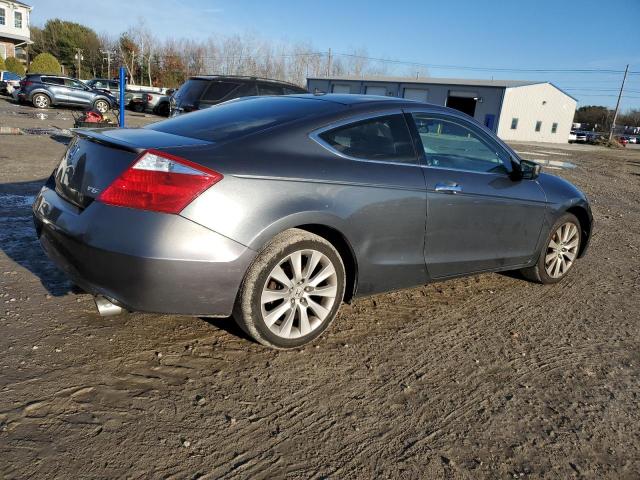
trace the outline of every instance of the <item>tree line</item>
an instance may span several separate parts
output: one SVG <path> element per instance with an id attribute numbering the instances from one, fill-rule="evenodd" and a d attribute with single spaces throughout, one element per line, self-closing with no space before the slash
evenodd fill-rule
<path id="1" fill-rule="evenodd" d="M 189 76 L 199 74 L 216 74 L 257 76 L 278 79 L 305 86 L 307 76 L 332 75 L 382 75 L 387 73 L 385 65 L 369 61 L 359 57 L 366 56 L 366 51 L 358 50 L 352 52 L 356 57 L 333 58 L 326 52 L 319 52 L 309 43 L 281 43 L 260 39 L 250 35 L 212 36 L 205 40 L 174 39 L 158 40 L 144 23 L 130 27 L 119 35 L 97 34 L 91 27 L 59 19 L 50 19 L 41 27 L 32 26 L 30 53 L 33 58 L 44 53 L 50 54 L 58 60 L 65 73 L 80 78 L 104 77 L 111 78 L 117 76 L 117 67 L 124 65 L 131 83 L 154 86 L 177 87 Z"/>
<path id="2" fill-rule="evenodd" d="M 601 131 L 609 131 L 611 127 L 611 122 L 613 121 L 614 111 L 604 106 L 584 106 L 578 108 L 575 113 L 574 122 L 588 125 L 588 130 Z M 640 126 L 640 109 L 631 109 L 626 112 L 618 115 L 616 122 L 616 127 L 636 127 Z"/>

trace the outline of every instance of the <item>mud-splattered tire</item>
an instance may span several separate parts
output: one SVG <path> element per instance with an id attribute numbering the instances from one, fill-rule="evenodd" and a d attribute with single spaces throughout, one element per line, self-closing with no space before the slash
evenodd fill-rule
<path id="1" fill-rule="evenodd" d="M 573 214 L 567 213 L 558 219 L 551 229 L 535 265 L 521 270 L 524 277 L 531 281 L 544 284 L 551 284 L 561 282 L 574 267 L 581 246 L 581 228 L 578 220 Z"/>
<path id="2" fill-rule="evenodd" d="M 332 244 L 321 237 L 299 229 L 290 229 L 278 235 L 262 249 L 246 273 L 239 291 L 234 310 L 234 318 L 243 330 L 261 344 L 274 348 L 283 349 L 299 347 L 316 339 L 333 321 L 343 300 L 345 288 L 345 267 L 339 254 Z"/>
<path id="3" fill-rule="evenodd" d="M 46 109 L 50 106 L 51 102 L 50 98 L 45 94 L 39 93 L 38 93 L 34 95 L 32 99 L 32 103 L 34 107 L 42 109 Z"/>

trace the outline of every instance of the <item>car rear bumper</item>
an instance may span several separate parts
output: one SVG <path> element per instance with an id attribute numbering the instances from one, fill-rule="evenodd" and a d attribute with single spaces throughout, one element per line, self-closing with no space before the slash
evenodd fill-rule
<path id="1" fill-rule="evenodd" d="M 57 195 L 53 189 L 44 186 L 34 202 L 33 211 L 37 234 L 46 253 L 74 282 L 90 293 L 104 296 L 114 303 L 128 310 L 206 316 L 230 316 L 238 289 L 245 272 L 257 252 L 180 216 L 109 206 L 95 201 L 82 211 Z"/>

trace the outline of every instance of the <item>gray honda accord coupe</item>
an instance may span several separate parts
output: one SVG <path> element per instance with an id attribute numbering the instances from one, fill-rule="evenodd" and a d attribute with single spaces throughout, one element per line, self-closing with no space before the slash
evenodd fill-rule
<path id="1" fill-rule="evenodd" d="M 592 230 L 592 215 L 586 196 L 563 178 L 541 173 L 539 165 L 522 159 L 493 133 L 464 114 L 451 109 L 402 99 L 352 95 L 294 95 L 239 99 L 142 128 L 78 130 L 62 160 L 37 197 L 33 206 L 37 234 L 47 254 L 78 285 L 95 296 L 99 311 L 105 315 L 125 310 L 233 318 L 256 341 L 275 348 L 297 347 L 317 338 L 334 319 L 341 304 L 353 298 L 481 272 L 518 270 L 531 281 L 549 284 L 563 280 L 586 250 Z"/>

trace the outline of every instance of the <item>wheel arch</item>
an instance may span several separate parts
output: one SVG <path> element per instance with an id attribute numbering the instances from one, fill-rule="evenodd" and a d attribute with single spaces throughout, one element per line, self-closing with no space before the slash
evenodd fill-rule
<path id="1" fill-rule="evenodd" d="M 327 225 L 311 223 L 307 224 L 297 225 L 296 228 L 315 234 L 323 238 L 333 245 L 341 256 L 345 267 L 346 279 L 344 302 L 350 303 L 355 295 L 357 284 L 357 262 L 355 254 L 351 245 L 344 235 L 338 230 Z"/>
<path id="2" fill-rule="evenodd" d="M 591 236 L 592 226 L 592 219 L 588 211 L 584 206 L 579 205 L 575 205 L 568 208 L 566 212 L 574 215 L 580 223 L 581 233 L 581 240 L 580 249 L 578 253 L 578 258 L 581 258 L 584 254 L 588 245 Z"/>
<path id="3" fill-rule="evenodd" d="M 55 101 L 55 97 L 48 91 L 43 89 L 38 89 L 36 90 L 31 92 L 29 100 L 33 103 L 33 98 L 37 95 L 42 95 L 46 96 L 49 100 L 49 105 L 53 105 Z"/>

